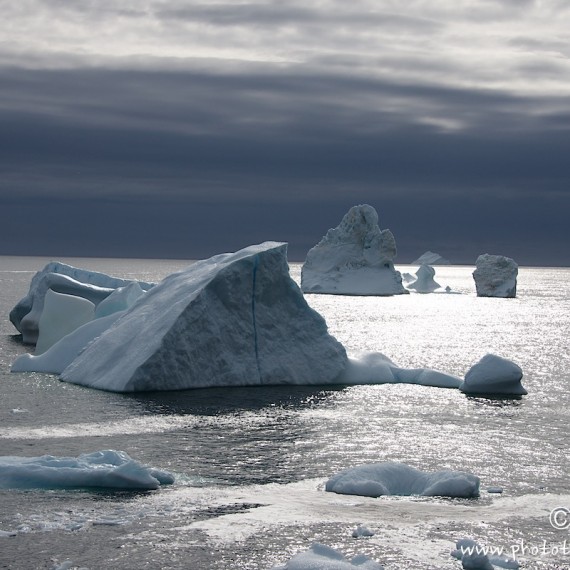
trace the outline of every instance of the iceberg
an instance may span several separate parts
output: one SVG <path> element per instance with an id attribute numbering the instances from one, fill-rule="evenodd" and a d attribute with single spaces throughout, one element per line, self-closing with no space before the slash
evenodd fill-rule
<path id="1" fill-rule="evenodd" d="M 400 273 L 395 270 L 393 262 L 397 251 L 394 237 L 390 230 L 379 230 L 377 211 L 371 205 L 359 205 L 353 207 L 346 213 L 338 227 L 329 230 L 319 243 L 308 252 L 301 274 L 301 289 L 306 293 L 314 293 L 352 295 L 395 295 L 409 293 L 403 286 Z"/>
<path id="2" fill-rule="evenodd" d="M 100 302 L 111 294 L 115 289 L 129 285 L 133 281 L 109 276 L 105 274 L 75 267 L 59 262 L 50 262 L 32 278 L 28 294 L 16 304 L 10 313 L 10 320 L 15 327 L 22 335 L 23 342 L 27 344 L 36 344 L 38 338 L 39 322 L 43 310 L 45 294 L 51 289 L 56 292 L 85 298 L 97 306 Z M 154 284 L 152 283 L 138 282 L 143 290 L 149 290 Z"/>
<path id="3" fill-rule="evenodd" d="M 423 472 L 404 464 L 395 462 L 385 462 L 373 464 L 367 464 L 344 470 L 330 478 L 326 483 L 325 491 L 341 494 L 375 497 L 390 495 L 408 496 L 412 495 L 431 496 L 440 496 L 456 498 L 469 498 L 478 497 L 480 481 L 478 477 L 467 472 L 446 470 L 434 472 Z"/>
<path id="4" fill-rule="evenodd" d="M 416 273 L 416 280 L 406 286 L 408 289 L 412 289 L 420 293 L 431 293 L 441 287 L 434 279 L 435 271 L 430 265 L 422 264 Z"/>
<path id="5" fill-rule="evenodd" d="M 520 564 L 515 560 L 504 556 L 490 555 L 486 553 L 498 550 L 493 548 L 486 548 L 481 546 L 475 541 L 471 539 L 461 539 L 456 542 L 456 549 L 451 552 L 451 555 L 462 562 L 462 567 L 466 570 L 493 570 L 497 567 L 509 570 L 519 570 Z"/>
<path id="6" fill-rule="evenodd" d="M 223 254 L 195 263 L 183 271 L 170 275 L 150 290 L 98 337 L 93 340 L 61 374 L 62 380 L 95 388 L 117 392 L 172 390 L 217 386 L 285 384 L 329 384 L 336 379 L 348 363 L 344 347 L 328 333 L 324 319 L 308 305 L 296 283 L 290 278 L 286 256 L 287 244 L 267 242 L 229 254 Z"/>
<path id="7" fill-rule="evenodd" d="M 35 354 L 39 356 L 62 338 L 76 329 L 94 318 L 95 306 L 92 302 L 84 298 L 55 292 L 49 288 L 44 299 L 44 307 L 38 323 L 38 336 Z"/>
<path id="8" fill-rule="evenodd" d="M 314 543 L 308 551 L 296 554 L 285 564 L 273 567 L 273 570 L 348 570 L 356 568 L 360 570 L 382 570 L 385 568 L 367 556 L 361 555 L 357 555 L 351 559 L 348 559 L 335 549 L 319 543 Z"/>
<path id="9" fill-rule="evenodd" d="M 417 259 L 410 264 L 415 265 L 447 265 L 451 264 L 451 262 L 437 253 L 428 251 L 423 254 Z"/>
<path id="10" fill-rule="evenodd" d="M 174 483 L 174 476 L 168 472 L 146 466 L 134 460 L 125 451 L 104 450 L 73 457 L 57 457 L 49 455 L 37 457 L 0 456 L 0 489 L 25 488 L 35 488 L 50 489 L 88 487 L 123 489 L 157 489 L 160 485 Z"/>
<path id="11" fill-rule="evenodd" d="M 336 383 L 347 384 L 369 384 L 402 383 L 445 388 L 458 388 L 462 383 L 461 378 L 434 370 L 424 368 L 410 369 L 401 368 L 396 365 L 387 357 L 381 353 L 373 352 L 366 352 L 348 358 L 347 366 L 336 379 Z"/>
<path id="12" fill-rule="evenodd" d="M 518 264 L 512 259 L 504 256 L 496 255 L 484 254 L 479 256 L 476 262 L 476 268 L 473 273 L 478 297 L 491 297 L 512 298 L 516 297 L 516 293 L 518 269 Z"/>
<path id="13" fill-rule="evenodd" d="M 459 387 L 460 390 L 467 394 L 500 395 L 526 395 L 528 393 L 521 383 L 523 373 L 521 368 L 513 362 L 493 354 L 486 354 L 483 358 L 471 367 L 466 374 L 463 382 Z"/>
<path id="14" fill-rule="evenodd" d="M 94 318 L 99 318 L 104 317 L 116 312 L 121 312 L 131 307 L 140 297 L 144 295 L 145 291 L 138 282 L 132 282 L 125 286 L 116 289 L 107 297 L 99 303 L 95 310 Z"/>

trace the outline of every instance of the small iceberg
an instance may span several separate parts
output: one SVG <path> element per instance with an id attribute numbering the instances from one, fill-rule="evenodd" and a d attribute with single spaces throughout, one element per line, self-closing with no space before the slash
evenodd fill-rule
<path id="1" fill-rule="evenodd" d="M 346 557 L 336 550 L 323 544 L 314 543 L 308 551 L 296 554 L 289 561 L 283 565 L 274 566 L 272 570 L 353 570 L 356 569 L 360 570 L 384 570 L 384 567 L 367 556 L 361 555 L 357 555 L 351 559 L 347 559 Z"/>
<path id="2" fill-rule="evenodd" d="M 476 268 L 473 273 L 478 297 L 491 297 L 512 298 L 516 297 L 518 266 L 516 262 L 512 259 L 504 256 L 496 255 L 484 254 L 479 256 L 476 262 Z"/>
<path id="3" fill-rule="evenodd" d="M 104 450 L 73 457 L 57 457 L 49 455 L 38 457 L 0 456 L 0 489 L 27 488 L 55 489 L 68 488 L 99 488 L 155 490 L 161 485 L 174 483 L 174 476 L 169 472 L 146 466 L 133 459 L 124 451 Z"/>
<path id="4" fill-rule="evenodd" d="M 406 286 L 408 289 L 412 289 L 419 293 L 430 293 L 442 287 L 434 280 L 435 270 L 430 265 L 422 264 L 416 273 L 416 280 Z"/>
<path id="5" fill-rule="evenodd" d="M 375 497 L 391 495 L 409 496 L 413 495 L 428 496 L 440 496 L 456 498 L 469 498 L 478 497 L 480 481 L 478 477 L 467 472 L 446 470 L 434 472 L 423 472 L 405 464 L 394 462 L 384 462 L 373 464 L 367 464 L 344 470 L 335 475 L 328 480 L 325 487 L 326 491 L 342 494 Z"/>
<path id="6" fill-rule="evenodd" d="M 417 259 L 410 264 L 415 265 L 450 265 L 451 263 L 449 260 L 443 257 L 439 253 L 428 251 L 423 254 Z"/>
<path id="7" fill-rule="evenodd" d="M 527 390 L 522 386 L 521 382 L 523 375 L 522 369 L 518 365 L 511 361 L 496 355 L 489 353 L 469 369 L 465 376 L 464 382 L 458 387 L 461 391 L 467 394 L 496 395 L 524 395 L 528 394 Z"/>

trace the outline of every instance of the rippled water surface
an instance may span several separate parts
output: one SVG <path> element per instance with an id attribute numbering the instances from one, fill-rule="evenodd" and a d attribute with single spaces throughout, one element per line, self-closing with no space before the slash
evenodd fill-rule
<path id="1" fill-rule="evenodd" d="M 470 267 L 436 267 L 436 281 L 452 288 L 452 294 L 409 295 L 385 298 L 310 295 L 306 300 L 326 318 L 330 330 L 350 352 L 379 351 L 403 367 L 428 367 L 461 376 L 488 351 L 516 361 L 525 371 L 523 382 L 530 395 L 519 399 L 492 399 L 464 396 L 460 391 L 404 385 L 235 388 L 123 396 L 62 383 L 50 375 L 9 373 L 10 363 L 25 350 L 8 319 L 9 310 L 26 293 L 31 277 L 47 260 L 34 258 L 0 258 L 0 455 L 71 455 L 109 448 L 124 450 L 136 459 L 177 473 L 177 484 L 151 493 L 122 493 L 79 491 L 0 491 L 0 568 L 50 568 L 66 559 L 87 568 L 231 568 L 268 569 L 318 540 L 349 554 L 364 552 L 391 569 L 461 568 L 448 554 L 456 539 L 468 536 L 503 548 L 544 546 L 544 552 L 526 552 L 526 568 L 570 568 L 570 553 L 559 552 L 570 534 L 549 525 L 548 512 L 558 506 L 570 507 L 568 446 L 570 441 L 570 363 L 568 343 L 570 332 L 570 269 L 520 268 L 517 299 L 477 299 Z M 472 501 L 417 498 L 370 499 L 335 495 L 322 491 L 328 475 L 352 465 L 384 460 L 400 461 L 427 470 L 447 468 L 468 470 L 480 476 L 483 490 L 493 485 L 504 488 L 499 496 L 484 492 Z M 155 281 L 185 265 L 183 261 L 69 260 L 72 264 L 130 278 Z M 352 540 L 350 531 L 360 522 L 377 532 L 370 540 Z M 299 279 L 300 265 L 292 264 L 292 277 Z M 414 272 L 416 268 L 402 266 L 401 271 Z"/>

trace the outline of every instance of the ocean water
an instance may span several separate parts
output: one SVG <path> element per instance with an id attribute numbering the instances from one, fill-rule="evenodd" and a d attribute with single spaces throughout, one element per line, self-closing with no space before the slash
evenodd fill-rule
<path id="1" fill-rule="evenodd" d="M 378 350 L 403 367 L 428 367 L 461 376 L 488 351 L 516 361 L 523 369 L 528 396 L 516 399 L 468 397 L 456 390 L 401 385 L 240 388 L 120 395 L 70 385 L 44 374 L 10 374 L 10 365 L 19 354 L 26 352 L 8 318 L 9 309 L 26 293 L 33 273 L 45 266 L 46 258 L 0 257 L 0 455 L 75 455 L 102 449 L 122 449 L 139 461 L 176 473 L 176 484 L 151 492 L 0 490 L 0 568 L 21 569 L 54 568 L 68 559 L 76 569 L 269 569 L 319 541 L 347 554 L 366 553 L 390 570 L 460 569 L 462 565 L 449 555 L 457 539 L 467 537 L 517 556 L 525 568 L 570 569 L 570 530 L 551 526 L 549 515 L 555 508 L 570 508 L 569 470 L 570 414 L 570 268 L 520 268 L 517 299 L 477 299 L 470 267 L 436 267 L 436 280 L 455 294 L 412 295 L 383 298 L 309 295 L 306 300 L 326 318 L 330 330 L 352 353 Z M 481 478 L 482 496 L 473 500 L 408 497 L 362 498 L 325 493 L 323 484 L 330 475 L 346 467 L 385 460 L 400 461 L 424 470 L 453 469 L 469 470 Z M 72 259 L 67 262 L 118 276 L 155 281 L 187 265 L 188 261 Z M 376 533 L 368 539 L 352 539 L 351 532 L 360 522 Z M 299 281 L 300 264 L 291 264 L 291 275 Z M 502 487 L 502 494 L 487 493 L 488 487 Z M 400 266 L 402 272 L 414 272 L 416 267 Z"/>

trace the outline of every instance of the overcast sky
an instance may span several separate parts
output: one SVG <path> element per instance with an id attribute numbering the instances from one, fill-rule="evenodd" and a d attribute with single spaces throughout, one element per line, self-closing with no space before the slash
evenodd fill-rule
<path id="1" fill-rule="evenodd" d="M 399 251 L 396 263 L 408 263 L 429 248 L 458 263 L 473 264 L 479 253 L 510 255 L 521 264 L 570 265 L 570 4 L 567 0 L 345 0 L 227 2 L 165 0 L 0 0 L 0 254 L 201 258 L 266 240 L 289 241 L 290 260 L 303 260 L 307 250 L 355 204 L 369 203 L 378 210 L 381 227 L 393 230 Z"/>

